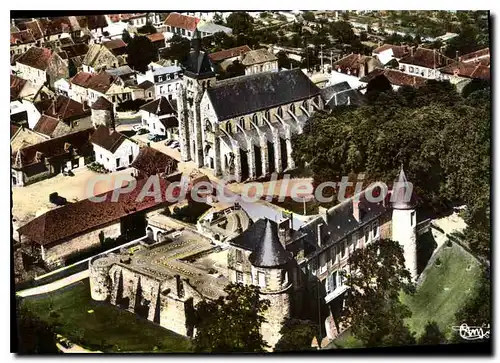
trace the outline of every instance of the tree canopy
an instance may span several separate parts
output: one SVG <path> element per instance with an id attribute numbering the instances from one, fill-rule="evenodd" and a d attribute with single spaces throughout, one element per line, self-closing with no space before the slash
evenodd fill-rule
<path id="1" fill-rule="evenodd" d="M 224 353 L 231 352 L 263 352 L 266 345 L 260 331 L 261 325 L 265 320 L 263 314 L 268 309 L 270 304 L 269 300 L 261 300 L 259 294 L 260 288 L 252 285 L 230 284 L 223 289 L 228 295 L 213 301 L 201 301 L 196 306 L 196 335 L 193 341 L 196 352 Z"/>
<path id="2" fill-rule="evenodd" d="M 314 337 L 318 335 L 318 325 L 310 321 L 306 321 L 297 319 L 286 319 L 280 331 L 281 337 L 277 344 L 275 346 L 273 350 L 277 352 L 282 351 L 293 351 L 316 350 L 316 348 L 312 348 L 311 343 Z"/>
<path id="3" fill-rule="evenodd" d="M 187 58 L 190 52 L 191 45 L 188 39 L 184 38 L 177 34 L 175 34 L 169 42 L 169 47 L 165 48 L 164 49 L 161 54 L 161 58 L 172 60 L 176 60 L 180 63 L 183 63 Z"/>
<path id="4" fill-rule="evenodd" d="M 348 287 L 342 321 L 347 322 L 351 325 L 352 333 L 367 347 L 373 347 L 414 344 L 415 338 L 404 323 L 404 319 L 411 316 L 411 310 L 400 302 L 399 297 L 401 291 L 412 293 L 415 287 L 411 282 L 410 272 L 405 268 L 403 250 L 399 243 L 386 239 L 382 239 L 369 244 L 363 249 L 356 249 L 350 257 L 350 273 L 343 272 L 342 277 Z"/>
<path id="5" fill-rule="evenodd" d="M 152 43 L 146 36 L 136 36 L 131 39 L 127 46 L 127 62 L 130 67 L 137 71 L 141 72 L 145 72 L 148 66 L 157 56 L 156 52 Z"/>
<path id="6" fill-rule="evenodd" d="M 241 33 L 251 35 L 253 31 L 253 27 L 254 19 L 246 12 L 241 11 L 237 11 L 232 13 L 227 17 L 226 22 L 227 26 L 231 28 L 234 35 L 236 35 Z"/>
<path id="7" fill-rule="evenodd" d="M 438 324 L 434 321 L 427 323 L 424 331 L 417 341 L 418 345 L 434 345 L 443 344 L 447 342 L 446 338 L 439 328 Z"/>

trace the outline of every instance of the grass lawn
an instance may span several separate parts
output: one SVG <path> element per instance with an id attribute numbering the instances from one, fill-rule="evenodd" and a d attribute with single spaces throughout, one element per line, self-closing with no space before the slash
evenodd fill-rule
<path id="1" fill-rule="evenodd" d="M 409 328 L 419 336 L 423 331 L 427 321 L 436 321 L 443 333 L 450 337 L 452 325 L 461 325 L 454 320 L 455 313 L 462 307 L 467 299 L 473 292 L 480 274 L 480 263 L 461 247 L 453 243 L 451 247 L 443 246 L 436 256 L 441 262 L 439 266 L 435 262 L 427 266 L 424 272 L 425 276 L 414 296 L 402 295 L 402 302 L 412 310 L 413 316 L 407 320 Z"/>
<path id="2" fill-rule="evenodd" d="M 90 296 L 89 281 L 86 279 L 54 292 L 36 296 L 24 298 L 22 303 L 36 315 L 56 328 L 56 332 L 66 337 L 77 344 L 92 350 L 100 350 L 105 352 L 191 352 L 191 343 L 188 339 L 175 333 L 160 327 L 127 311 L 122 310 L 109 304 L 93 301 Z"/>
<path id="3" fill-rule="evenodd" d="M 341 334 L 332 342 L 324 349 L 340 349 L 359 348 L 363 348 L 363 343 L 351 334 L 351 330 L 347 329 Z"/>

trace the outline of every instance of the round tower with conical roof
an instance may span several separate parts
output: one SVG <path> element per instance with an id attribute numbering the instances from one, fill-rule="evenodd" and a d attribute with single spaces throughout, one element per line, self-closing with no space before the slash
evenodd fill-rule
<path id="1" fill-rule="evenodd" d="M 392 240 L 400 243 L 404 250 L 404 255 L 406 268 L 410 271 L 413 280 L 417 279 L 417 252 L 416 229 L 416 215 L 415 204 L 413 200 L 412 185 L 407 180 L 402 166 L 400 172 L 395 182 L 392 190 L 391 201 L 393 210 L 392 215 Z"/>
<path id="2" fill-rule="evenodd" d="M 290 317 L 291 309 L 290 292 L 291 294 L 292 280 L 290 274 L 290 265 L 293 258 L 292 254 L 286 251 L 285 247 L 279 239 L 277 224 L 267 219 L 255 249 L 249 256 L 249 261 L 252 265 L 252 274 L 253 284 L 260 287 L 261 291 L 261 298 L 269 300 L 271 304 L 265 314 L 266 322 L 262 324 L 261 330 L 264 340 L 268 343 L 270 350 L 274 347 L 281 337 L 280 331 L 285 319 Z"/>

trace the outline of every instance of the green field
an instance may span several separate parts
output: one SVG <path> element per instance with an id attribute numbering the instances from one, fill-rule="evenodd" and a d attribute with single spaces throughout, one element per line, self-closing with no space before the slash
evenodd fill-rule
<path id="1" fill-rule="evenodd" d="M 413 316 L 407 320 L 409 328 L 419 335 L 423 332 L 425 326 L 428 321 L 436 321 L 442 331 L 449 337 L 451 333 L 451 326 L 461 324 L 454 319 L 456 311 L 462 307 L 469 296 L 473 293 L 480 274 L 480 263 L 461 247 L 453 243 L 451 247 L 442 246 L 435 256 L 441 261 L 439 267 L 435 262 L 427 266 L 423 273 L 424 279 L 413 296 L 402 295 L 402 302 L 412 310 Z"/>
<path id="2" fill-rule="evenodd" d="M 98 350 L 106 352 L 191 352 L 191 344 L 189 339 L 156 325 L 129 312 L 105 303 L 96 302 L 91 299 L 88 279 L 84 280 L 52 293 L 24 298 L 22 304 L 43 320 L 55 327 L 55 331 L 77 344 L 91 350 Z"/>

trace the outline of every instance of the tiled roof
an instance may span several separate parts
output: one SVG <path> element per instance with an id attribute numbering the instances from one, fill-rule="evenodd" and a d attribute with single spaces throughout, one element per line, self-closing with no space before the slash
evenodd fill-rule
<path id="1" fill-rule="evenodd" d="M 92 151 L 90 142 L 88 141 L 94 129 L 88 129 L 66 135 L 61 137 L 55 138 L 23 148 L 19 150 L 21 157 L 21 165 L 16 165 L 16 157 L 17 153 L 11 153 L 11 164 L 16 168 L 23 168 L 32 164 L 41 163 L 36 158 L 38 153 L 39 153 L 48 159 L 66 154 L 70 151 L 64 148 L 67 143 L 79 150 L 80 155 L 88 154 Z"/>
<path id="2" fill-rule="evenodd" d="M 118 149 L 118 148 L 127 138 L 126 136 L 118 132 L 111 130 L 105 126 L 101 125 L 96 129 L 91 138 L 90 142 L 99 146 L 113 153 Z"/>
<path id="3" fill-rule="evenodd" d="M 83 104 L 62 95 L 58 95 L 56 99 L 46 102 L 49 106 L 43 109 L 44 113 L 48 115 L 56 118 L 60 118 L 67 121 L 89 116 L 91 113 L 90 109 Z"/>
<path id="4" fill-rule="evenodd" d="M 10 34 L 10 44 L 13 45 L 20 44 L 24 44 L 28 43 L 35 42 L 35 38 L 34 38 L 32 33 L 30 29 L 26 30 L 25 30 L 13 33 Z"/>
<path id="5" fill-rule="evenodd" d="M 40 245 L 57 244 L 62 242 L 69 238 L 118 220 L 128 215 L 155 207 L 163 203 L 163 201 L 157 202 L 155 196 L 146 196 L 143 198 L 138 198 L 139 194 L 147 181 L 146 179 L 137 182 L 136 187 L 131 191 L 127 193 L 120 193 L 117 201 L 112 200 L 113 191 L 106 192 L 97 196 L 106 196 L 105 200 L 101 202 L 97 202 L 87 199 L 65 205 L 59 208 L 53 209 L 27 223 L 18 229 L 19 234 L 27 237 L 32 241 Z M 161 195 L 164 195 L 169 182 L 160 178 Z"/>
<path id="6" fill-rule="evenodd" d="M 12 138 L 19 128 L 19 126 L 12 124 L 10 126 L 10 137 Z"/>
<path id="7" fill-rule="evenodd" d="M 194 31 L 200 19 L 199 19 L 195 17 L 188 16 L 177 13 L 170 13 L 167 17 L 164 23 L 166 25 L 188 30 L 190 31 Z"/>
<path id="8" fill-rule="evenodd" d="M 392 49 L 393 53 L 393 56 L 398 59 L 402 58 L 403 57 L 410 52 L 408 46 L 401 46 L 389 44 L 385 44 L 373 50 L 373 53 L 378 54 L 382 53 L 382 52 L 387 50 Z"/>
<path id="9" fill-rule="evenodd" d="M 276 61 L 277 59 L 275 55 L 271 53 L 266 49 L 259 49 L 255 50 L 252 50 L 244 54 L 242 62 L 243 65 L 248 66 L 256 64 L 258 64 L 271 61 Z"/>
<path id="10" fill-rule="evenodd" d="M 90 15 L 92 16 L 87 16 L 82 19 L 85 26 L 90 30 L 107 27 L 109 25 L 108 24 L 104 15 Z"/>
<path id="11" fill-rule="evenodd" d="M 154 85 L 151 81 L 147 80 L 137 85 L 137 89 L 138 88 L 145 90 L 150 89 L 148 88 L 154 87 Z"/>
<path id="12" fill-rule="evenodd" d="M 114 50 L 120 48 L 124 48 L 128 45 L 121 39 L 115 39 L 113 40 L 112 40 L 105 42 L 102 43 L 106 48 L 110 50 Z"/>
<path id="13" fill-rule="evenodd" d="M 83 72 L 79 72 L 72 78 L 70 80 L 71 83 L 82 87 L 87 87 L 88 81 L 94 76 L 90 73 Z"/>
<path id="14" fill-rule="evenodd" d="M 372 59 L 372 57 L 359 54 L 355 54 L 353 53 L 333 63 L 333 67 L 336 69 L 337 68 L 355 70 L 359 70 L 360 66 L 363 65 L 371 59 Z"/>
<path id="15" fill-rule="evenodd" d="M 20 78 L 14 75 L 10 75 L 10 100 L 12 101 L 18 99 L 20 93 L 25 85 L 27 81 Z"/>
<path id="16" fill-rule="evenodd" d="M 426 84 L 426 79 L 421 77 L 410 75 L 400 71 L 391 69 L 382 69 L 378 68 L 359 80 L 362 82 L 366 82 L 367 83 L 376 77 L 380 75 L 384 75 L 389 81 L 392 85 L 399 86 L 409 86 L 418 87 Z"/>
<path id="17" fill-rule="evenodd" d="M 440 69 L 441 73 L 457 75 L 463 77 L 474 79 L 479 79 L 490 80 L 490 68 L 487 66 L 472 62 L 470 63 L 457 62 L 455 63 Z"/>
<path id="18" fill-rule="evenodd" d="M 101 96 L 91 105 L 91 109 L 98 110 L 113 110 L 113 104 L 108 100 L 102 96 Z"/>
<path id="19" fill-rule="evenodd" d="M 237 77 L 218 82 L 206 90 L 208 96 L 219 119 L 223 120 L 239 116 L 244 115 L 300 100 L 313 97 L 319 94 L 319 88 L 299 69 L 295 69 L 286 71 L 262 73 L 246 76 Z"/>
<path id="20" fill-rule="evenodd" d="M 489 56 L 490 54 L 490 50 L 489 48 L 485 48 L 471 53 L 465 54 L 459 57 L 459 61 L 463 62 L 467 62 L 472 61 L 477 58 Z"/>
<path id="21" fill-rule="evenodd" d="M 454 60 L 448 58 L 436 50 L 423 48 L 417 48 L 413 53 L 413 55 L 407 55 L 401 59 L 400 59 L 399 63 L 419 66 L 434 69 L 439 68 L 445 66 Z"/>
<path id="22" fill-rule="evenodd" d="M 333 109 L 334 107 L 342 105 L 361 105 L 365 103 L 365 99 L 362 93 L 358 90 L 351 88 L 348 82 L 344 81 L 321 89 L 320 92 L 323 97 L 326 105 Z"/>
<path id="23" fill-rule="evenodd" d="M 248 52 L 252 50 L 251 49 L 248 45 L 244 45 L 242 46 L 236 47 L 223 50 L 213 53 L 209 54 L 209 58 L 214 62 L 218 62 L 223 60 L 229 58 L 235 57 Z"/>
<path id="24" fill-rule="evenodd" d="M 29 21 L 21 23 L 18 26 L 20 30 L 25 30 L 29 29 L 35 39 L 39 39 L 43 38 L 44 35 L 39 23 L 37 20 L 32 20 L 34 21 Z"/>
<path id="25" fill-rule="evenodd" d="M 169 174 L 177 170 L 177 161 L 171 157 L 153 148 L 149 147 L 141 148 L 138 155 L 131 165 L 131 166 L 145 174 L 149 176 L 158 174 L 165 173 L 167 167 L 170 167 Z"/>
<path id="26" fill-rule="evenodd" d="M 167 117 L 162 118 L 159 120 L 166 129 L 171 128 L 177 127 L 180 125 L 176 116 L 169 116 Z"/>
<path id="27" fill-rule="evenodd" d="M 33 130 L 42 134 L 46 135 L 51 136 L 54 131 L 58 125 L 61 121 L 59 119 L 46 115 L 42 115 L 34 127 Z"/>
<path id="28" fill-rule="evenodd" d="M 76 44 L 72 44 L 64 46 L 61 47 L 61 51 L 63 51 L 67 53 L 68 58 L 73 58 L 79 56 L 83 56 L 87 53 L 89 48 L 87 44 L 83 43 L 78 43 Z"/>
<path id="29" fill-rule="evenodd" d="M 158 116 L 161 116 L 171 114 L 175 114 L 175 111 L 170 103 L 166 98 L 162 96 L 162 97 L 153 101 L 149 102 L 139 108 L 142 110 Z"/>
<path id="30" fill-rule="evenodd" d="M 150 39 L 151 42 L 165 42 L 165 38 L 163 34 L 164 33 L 155 33 L 147 35 L 147 38 Z"/>
<path id="31" fill-rule="evenodd" d="M 102 72 L 90 78 L 87 82 L 87 87 L 103 94 L 107 92 L 111 85 L 116 79 L 115 77 L 105 72 Z"/>
<path id="32" fill-rule="evenodd" d="M 33 46 L 31 47 L 23 54 L 17 60 L 18 63 L 24 64 L 37 69 L 44 70 L 44 71 L 48 68 L 53 52 L 49 49 L 45 48 L 41 48 Z"/>

